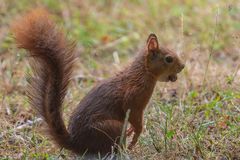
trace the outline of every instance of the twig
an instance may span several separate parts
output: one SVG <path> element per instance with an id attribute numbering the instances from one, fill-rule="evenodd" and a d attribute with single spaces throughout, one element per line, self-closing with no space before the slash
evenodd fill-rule
<path id="1" fill-rule="evenodd" d="M 42 121 L 42 118 L 38 118 L 32 121 L 29 120 L 25 123 L 10 130 L 11 132 L 15 132 L 19 130 L 24 129 L 28 127 L 32 127 L 34 124 Z M 9 131 L 9 130 L 6 131 L 1 133 L 0 136 L 1 137 L 5 136 Z"/>
<path id="2" fill-rule="evenodd" d="M 100 51 L 105 50 L 106 50 L 110 48 L 112 48 L 122 43 L 127 41 L 132 38 L 138 38 L 139 36 L 138 34 L 134 33 L 132 33 L 132 34 L 124 36 L 122 36 L 122 37 L 111 42 L 106 44 L 107 45 L 102 45 L 94 49 L 93 52 L 95 54 L 98 52 L 96 51 L 102 50 Z"/>
<path id="3" fill-rule="evenodd" d="M 42 118 L 37 118 L 37 119 L 33 121 L 29 120 L 27 120 L 27 122 L 15 128 L 15 130 L 18 130 L 23 129 L 29 127 L 38 122 L 41 122 L 42 120 Z"/>
<path id="4" fill-rule="evenodd" d="M 130 113 L 130 109 L 128 109 L 126 113 L 126 117 L 125 118 L 123 127 L 120 139 L 120 146 L 125 146 L 126 138 L 126 134 L 124 133 L 126 133 L 128 121 Z"/>
<path id="5" fill-rule="evenodd" d="M 211 60 L 214 49 L 214 46 L 216 42 L 218 36 L 217 33 L 218 35 L 217 28 L 218 24 L 219 26 L 219 8 L 218 6 L 217 13 L 215 19 L 215 25 L 214 30 L 213 37 L 212 41 L 209 55 L 208 59 L 207 64 L 204 75 L 203 84 L 201 85 L 205 86 L 206 84 L 206 78 L 210 62 L 210 60 Z"/>
<path id="6" fill-rule="evenodd" d="M 77 74 L 77 75 L 72 78 L 72 79 L 83 80 L 84 81 L 89 80 L 94 81 L 94 82 L 103 80 L 105 78 L 101 77 L 91 76 L 92 75 L 87 76 L 82 74 Z"/>
<path id="7" fill-rule="evenodd" d="M 238 72 L 240 68 L 240 64 L 238 64 L 237 68 L 232 77 L 232 83 L 234 81 L 235 77 L 236 77 Z"/>

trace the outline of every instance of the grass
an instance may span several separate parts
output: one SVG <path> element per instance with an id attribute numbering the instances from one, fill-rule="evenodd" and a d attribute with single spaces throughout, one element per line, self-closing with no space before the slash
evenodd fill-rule
<path id="1" fill-rule="evenodd" d="M 25 51 L 17 49 L 9 27 L 16 17 L 33 7 L 42 6 L 49 9 L 57 23 L 67 32 L 70 39 L 78 40 L 77 49 L 79 58 L 75 74 L 66 99 L 66 106 L 63 111 L 66 123 L 72 110 L 81 99 L 92 87 L 99 80 L 109 77 L 127 64 L 146 40 L 148 34 L 152 32 L 157 34 L 161 45 L 166 46 L 181 54 L 186 63 L 186 67 L 175 83 L 158 83 L 152 98 L 145 113 L 145 123 L 144 130 L 136 147 L 131 151 L 127 151 L 128 155 L 134 159 L 240 159 L 240 76 L 239 67 L 240 51 L 239 47 L 240 41 L 240 3 L 234 0 L 230 1 L 195 1 L 185 0 L 181 1 L 173 0 L 169 1 L 165 0 L 160 1 L 150 0 L 134 0 L 130 1 L 122 0 L 111 1 L 107 0 L 87 1 L 70 0 L 66 1 L 60 0 L 41 0 L 33 1 L 23 0 L 19 1 L 15 0 L 0 0 L 0 106 L 0 159 L 72 159 L 77 157 L 66 150 L 61 150 L 53 144 L 51 140 L 44 134 L 44 125 L 31 110 L 27 101 L 25 90 L 27 84 L 26 75 L 31 72 Z"/>

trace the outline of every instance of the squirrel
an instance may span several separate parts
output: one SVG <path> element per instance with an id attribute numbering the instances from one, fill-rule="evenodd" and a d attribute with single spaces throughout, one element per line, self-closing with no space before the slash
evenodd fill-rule
<path id="1" fill-rule="evenodd" d="M 47 124 L 49 133 L 54 141 L 61 147 L 70 150 L 76 154 L 91 153 L 97 153 L 106 154 L 112 151 L 113 146 L 120 143 L 119 140 L 123 127 L 127 111 L 130 110 L 129 118 L 130 128 L 124 133 L 128 136 L 134 133 L 129 145 L 129 149 L 133 148 L 137 141 L 143 129 L 143 117 L 144 111 L 150 99 L 157 81 L 166 82 L 170 81 L 173 82 L 177 80 L 177 75 L 184 67 L 184 65 L 176 53 L 159 45 L 157 36 L 153 33 L 148 36 L 145 46 L 138 52 L 136 57 L 131 64 L 114 76 L 100 82 L 87 93 L 73 112 L 70 118 L 68 128 L 65 126 L 62 114 L 63 101 L 67 91 L 76 58 L 75 49 L 75 43 L 66 39 L 66 35 L 59 29 L 51 18 L 49 13 L 44 9 L 35 9 L 26 14 L 14 23 L 12 28 L 17 47 L 28 50 L 27 54 L 32 58 L 33 63 L 30 64 L 33 70 L 33 75 L 30 81 L 29 92 L 30 104 L 43 119 Z"/>

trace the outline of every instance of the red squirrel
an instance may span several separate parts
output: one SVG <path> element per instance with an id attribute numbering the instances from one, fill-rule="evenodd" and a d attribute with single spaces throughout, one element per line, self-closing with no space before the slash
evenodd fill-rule
<path id="1" fill-rule="evenodd" d="M 134 134 L 129 146 L 130 149 L 135 145 L 143 129 L 143 114 L 146 107 L 152 94 L 157 81 L 167 82 L 171 81 L 173 82 L 177 80 L 177 73 L 181 72 L 184 66 L 179 57 L 172 51 L 159 45 L 156 34 L 150 34 L 143 49 L 138 52 L 136 57 L 130 65 L 112 77 L 104 80 L 91 89 L 89 93 L 82 99 L 77 107 L 71 115 L 68 128 L 65 126 L 62 115 L 62 108 L 68 85 L 70 81 L 74 63 L 76 56 L 74 50 L 75 46 L 73 42 L 68 41 L 62 31 L 56 27 L 56 24 L 52 21 L 48 12 L 43 9 L 34 9 L 13 24 L 14 37 L 19 48 L 23 48 L 27 50 L 28 55 L 32 57 L 33 62 L 31 65 L 33 72 L 32 80 L 30 82 L 30 90 L 29 94 L 31 106 L 38 112 L 47 124 L 50 135 L 59 146 L 72 151 L 78 154 L 89 153 L 98 153 L 105 154 L 112 151 L 112 147 L 120 143 L 119 138 L 121 134 L 127 110 L 130 110 L 128 122 L 131 126 L 126 133 L 126 135 Z"/>

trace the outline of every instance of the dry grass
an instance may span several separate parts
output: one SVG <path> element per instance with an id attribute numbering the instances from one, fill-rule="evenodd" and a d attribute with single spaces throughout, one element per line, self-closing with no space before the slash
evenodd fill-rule
<path id="1" fill-rule="evenodd" d="M 161 45 L 167 46 L 181 54 L 185 61 L 186 67 L 176 83 L 158 83 L 153 96 L 145 115 L 145 129 L 135 149 L 127 153 L 134 159 L 240 159 L 240 73 L 239 69 L 240 51 L 240 3 L 236 1 L 227 2 L 221 1 L 197 1 L 181 0 L 162 1 L 148 0 L 119 1 L 100 0 L 96 1 L 62 0 L 41 0 L 33 1 L 23 0 L 19 1 L 15 0 L 0 0 L 0 112 L 0 159 L 72 159 L 77 157 L 66 150 L 60 151 L 44 134 L 44 124 L 38 119 L 30 108 L 25 95 L 26 81 L 25 75 L 31 72 L 25 52 L 17 49 L 8 27 L 16 17 L 30 8 L 38 6 L 43 6 L 49 9 L 58 23 L 69 33 L 69 37 L 78 41 L 78 48 L 79 58 L 74 79 L 66 99 L 65 115 L 66 123 L 73 108 L 98 80 L 109 77 L 124 66 L 144 43 L 147 36 L 150 32 L 155 32 L 159 37 Z M 120 65 L 113 57 L 113 52 L 120 57 Z"/>

